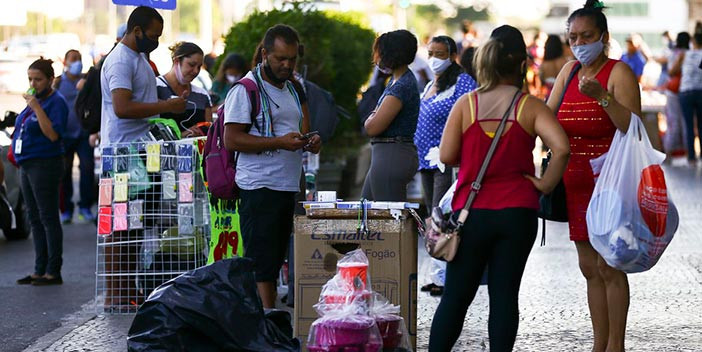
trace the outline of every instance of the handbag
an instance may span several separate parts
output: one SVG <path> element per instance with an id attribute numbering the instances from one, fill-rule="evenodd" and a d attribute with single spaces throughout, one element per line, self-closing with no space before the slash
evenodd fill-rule
<path id="1" fill-rule="evenodd" d="M 440 207 L 434 207 L 432 211 L 432 215 L 430 219 L 430 227 L 425 233 L 425 246 L 428 253 L 433 258 L 449 262 L 453 260 L 457 252 L 460 241 L 460 232 L 469 214 L 469 210 L 477 194 L 481 187 L 481 183 L 491 159 L 503 132 L 509 115 L 521 91 L 517 91 L 514 96 L 508 108 L 505 112 L 496 131 L 491 144 L 475 180 L 471 185 L 471 189 L 466 202 L 458 215 L 457 219 L 453 214 L 444 215 Z"/>
<path id="2" fill-rule="evenodd" d="M 679 91 L 681 80 L 681 75 L 677 75 L 670 77 L 670 78 L 666 85 L 666 89 L 674 93 L 678 93 Z"/>
<path id="3" fill-rule="evenodd" d="M 545 220 L 561 222 L 568 222 L 565 187 L 562 178 L 552 192 L 548 194 L 542 194 L 539 198 L 539 209 L 537 215 L 543 220 L 541 245 L 545 245 Z M 560 110 L 567 88 L 581 66 L 578 61 L 574 66 L 566 81 L 563 92 L 559 101 L 556 111 Z M 550 149 L 546 157 L 542 159 L 541 170 L 541 176 L 545 173 L 552 155 Z"/>

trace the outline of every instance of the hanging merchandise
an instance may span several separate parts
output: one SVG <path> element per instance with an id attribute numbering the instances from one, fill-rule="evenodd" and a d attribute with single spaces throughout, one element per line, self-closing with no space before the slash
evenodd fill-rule
<path id="1" fill-rule="evenodd" d="M 652 147 L 640 118 L 632 113 L 628 133 L 617 131 L 604 161 L 601 157 L 592 161 L 595 176 L 600 171 L 587 211 L 586 217 L 590 243 L 610 266 L 628 273 L 634 273 L 648 270 L 656 264 L 678 228 L 679 216 L 667 189 L 663 169 L 659 166 L 666 156 Z"/>
<path id="2" fill-rule="evenodd" d="M 213 198 L 210 194 L 211 200 L 209 205 L 210 219 L 210 228 L 211 236 L 209 248 L 208 264 L 221 260 L 244 255 L 243 244 L 243 240 L 241 236 L 240 217 L 238 210 L 238 200 L 222 200 Z"/>
<path id="3" fill-rule="evenodd" d="M 205 266 L 209 250 L 209 209 L 205 206 L 209 201 L 199 165 L 200 149 L 195 147 L 202 139 L 193 138 L 175 141 L 116 143 L 103 148 L 102 159 L 103 171 L 100 178 L 98 222 L 96 286 L 95 300 L 98 313 L 133 313 L 137 308 L 156 287 L 184 272 Z"/>

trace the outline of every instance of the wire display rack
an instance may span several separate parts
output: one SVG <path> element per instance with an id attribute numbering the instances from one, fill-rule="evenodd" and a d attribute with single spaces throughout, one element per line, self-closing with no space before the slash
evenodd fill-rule
<path id="1" fill-rule="evenodd" d="M 200 166 L 201 152 L 205 138 L 198 138 L 175 141 L 139 142 L 110 145 L 102 148 L 98 214 L 95 307 L 98 313 L 127 314 L 136 312 L 139 305 L 161 284 L 185 272 L 206 265 L 210 232 L 209 201 Z"/>

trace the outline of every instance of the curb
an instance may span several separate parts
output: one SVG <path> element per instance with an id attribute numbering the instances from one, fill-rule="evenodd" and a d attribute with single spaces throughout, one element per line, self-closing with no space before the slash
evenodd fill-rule
<path id="1" fill-rule="evenodd" d="M 81 310 L 73 313 L 62 319 L 61 326 L 41 337 L 25 349 L 22 351 L 25 352 L 43 351 L 69 333 L 98 316 L 95 312 L 95 301 L 93 299 L 81 306 Z"/>

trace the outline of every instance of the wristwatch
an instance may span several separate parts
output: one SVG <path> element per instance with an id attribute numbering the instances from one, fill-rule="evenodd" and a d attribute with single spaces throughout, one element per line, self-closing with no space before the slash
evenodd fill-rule
<path id="1" fill-rule="evenodd" d="M 610 104 L 611 100 L 612 102 L 613 97 L 611 93 L 607 92 L 606 96 L 598 101 L 598 104 L 604 108 L 607 108 Z"/>

